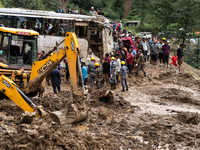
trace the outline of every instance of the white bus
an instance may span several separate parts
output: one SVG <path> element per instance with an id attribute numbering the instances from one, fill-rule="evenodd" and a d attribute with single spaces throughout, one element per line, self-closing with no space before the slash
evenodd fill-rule
<path id="1" fill-rule="evenodd" d="M 20 28 L 31 29 L 39 32 L 38 47 L 39 52 L 43 50 L 46 52 L 55 46 L 57 40 L 58 43 L 63 40 L 64 36 L 66 32 L 75 32 L 78 38 L 80 48 L 81 56 L 84 60 L 88 61 L 88 55 L 94 55 L 102 61 L 105 53 L 111 53 L 113 49 L 113 42 L 112 33 L 110 27 L 109 19 L 105 17 L 97 15 L 96 16 L 92 16 L 76 14 L 57 13 L 50 11 L 29 10 L 25 9 L 17 8 L 0 8 L 0 22 L 1 26 L 16 28 Z M 62 44 L 60 48 L 65 47 Z"/>

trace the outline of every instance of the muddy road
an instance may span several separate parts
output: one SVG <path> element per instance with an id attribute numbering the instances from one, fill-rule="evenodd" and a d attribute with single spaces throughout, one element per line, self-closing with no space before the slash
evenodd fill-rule
<path id="1" fill-rule="evenodd" d="M 193 78 L 191 74 L 185 73 L 181 74 L 177 74 L 175 66 L 170 69 L 161 67 L 153 68 L 147 63 L 145 69 L 147 73 L 147 77 L 143 77 L 143 73 L 139 71 L 139 77 L 128 78 L 129 91 L 121 92 L 121 85 L 118 85 L 116 90 L 114 90 L 114 98 L 110 101 L 100 101 L 99 96 L 110 87 L 105 85 L 102 90 L 90 89 L 86 103 L 89 110 L 89 115 L 86 121 L 74 124 L 68 124 L 67 128 L 60 127 L 55 123 L 47 118 L 40 119 L 36 119 L 30 124 L 20 124 L 19 121 L 23 111 L 10 100 L 4 99 L 0 100 L 0 149 L 9 149 L 13 150 L 22 149 L 28 149 L 32 150 L 37 149 L 52 149 L 56 150 L 69 149 L 77 150 L 84 149 L 89 149 L 93 150 L 98 149 L 106 150 L 115 149 L 140 149 L 145 150 L 166 149 L 171 150 L 176 149 L 200 149 L 200 133 L 199 129 L 200 117 L 200 82 Z M 66 104 L 72 97 L 70 89 L 70 84 L 64 83 L 62 86 L 61 96 L 54 95 L 50 86 L 48 86 L 44 96 L 41 100 L 37 98 L 31 98 L 36 105 L 42 104 L 47 112 L 56 111 L 65 109 Z"/>

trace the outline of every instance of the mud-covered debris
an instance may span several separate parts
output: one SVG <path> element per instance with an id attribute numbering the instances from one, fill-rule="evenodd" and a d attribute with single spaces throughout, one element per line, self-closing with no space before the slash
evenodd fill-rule
<path id="1" fill-rule="evenodd" d="M 179 112 L 178 114 L 178 118 L 180 122 L 188 124 L 192 124 L 197 125 L 200 123 L 200 115 L 196 113 L 186 112 Z"/>
<path id="2" fill-rule="evenodd" d="M 113 112 L 112 114 L 111 110 L 107 109 L 108 108 L 101 106 L 103 107 L 100 107 L 98 115 L 98 118 L 105 120 L 106 120 L 107 124 L 109 124 L 109 126 L 112 122 L 113 116 Z"/>
<path id="3" fill-rule="evenodd" d="M 32 119 L 36 116 L 36 112 L 32 112 L 30 113 L 26 111 L 26 112 L 23 113 L 21 119 L 20 118 L 20 123 L 25 123 L 29 124 L 34 120 Z"/>

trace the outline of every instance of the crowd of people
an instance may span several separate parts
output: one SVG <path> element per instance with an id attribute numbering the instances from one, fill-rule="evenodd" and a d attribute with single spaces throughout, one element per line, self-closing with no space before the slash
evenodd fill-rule
<path id="1" fill-rule="evenodd" d="M 91 57 L 91 61 L 88 65 L 84 60 L 81 60 L 82 74 L 82 78 L 83 79 L 79 78 L 80 84 L 89 85 L 92 87 L 95 85 L 97 86 L 97 89 L 99 89 L 106 83 L 110 83 L 111 90 L 116 89 L 117 84 L 121 82 L 122 88 L 122 92 L 128 89 L 127 77 L 133 77 L 133 76 L 137 77 L 140 70 L 144 73 L 143 77 L 146 77 L 146 74 L 144 66 L 148 60 L 153 67 L 157 68 L 160 67 L 170 68 L 169 64 L 170 46 L 168 41 L 164 38 L 161 39 L 153 37 L 148 39 L 145 34 L 141 37 L 126 31 L 126 30 L 121 31 L 113 30 L 114 51 L 111 53 L 106 53 L 103 60 L 103 64 L 98 63 L 93 56 Z M 179 67 L 179 73 L 181 73 L 181 65 L 183 61 L 182 59 L 183 55 L 182 56 L 183 50 L 183 44 L 180 44 L 176 54 Z M 66 65 L 67 79 L 69 78 L 69 71 L 67 65 L 66 59 L 65 61 Z M 58 80 L 60 76 L 58 73 Z M 159 62 L 160 65 L 158 65 L 158 60 Z"/>
<path id="2" fill-rule="evenodd" d="M 92 87 L 96 81 L 97 89 L 101 88 L 105 82 L 109 83 L 111 87 L 111 90 L 116 89 L 116 85 L 121 82 L 122 87 L 122 91 L 128 90 L 127 77 L 138 76 L 140 69 L 144 73 L 144 77 L 146 77 L 146 73 L 144 67 L 144 66 L 148 60 L 152 66 L 156 68 L 161 67 L 170 68 L 169 63 L 170 48 L 169 41 L 166 40 L 166 38 L 159 39 L 154 37 L 148 38 L 144 34 L 141 39 L 140 36 L 135 36 L 135 34 L 130 34 L 132 33 L 122 29 L 119 33 L 116 29 L 114 32 L 113 30 L 114 49 L 113 53 L 106 53 L 103 62 L 102 66 L 96 61 L 94 57 L 91 57 L 91 61 L 88 65 L 88 69 L 85 65 L 86 65 L 84 61 L 81 62 L 82 66 L 82 70 L 83 74 L 83 79 L 84 85 L 90 84 Z M 180 44 L 176 54 L 179 67 L 179 73 L 181 73 L 181 69 L 180 67 L 182 63 L 183 44 Z M 89 83 L 87 81 L 89 77 Z M 159 60 L 159 65 L 157 64 Z"/>
<path id="3" fill-rule="evenodd" d="M 74 7 L 72 11 L 70 7 L 71 6 L 67 6 L 67 8 L 66 13 L 77 14 L 86 15 L 84 11 L 83 13 L 83 8 L 80 8 L 80 11 L 76 9 L 78 8 L 75 6 Z M 102 8 L 98 9 L 100 8 L 95 9 L 97 10 L 95 11 L 94 7 L 91 7 L 91 10 L 89 10 L 89 15 L 100 15 L 104 16 L 104 13 Z M 60 5 L 58 9 L 56 12 L 59 13 L 64 13 L 63 9 L 62 9 Z"/>

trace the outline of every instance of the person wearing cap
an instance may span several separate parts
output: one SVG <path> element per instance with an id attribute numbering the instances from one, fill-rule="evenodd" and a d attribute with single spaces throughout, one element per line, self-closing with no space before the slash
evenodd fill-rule
<path id="1" fill-rule="evenodd" d="M 97 16 L 99 12 L 99 8 L 97 8 L 96 10 L 96 14 Z"/>
<path id="2" fill-rule="evenodd" d="M 105 58 L 105 62 L 103 64 L 103 73 L 102 77 L 103 83 L 104 81 L 108 82 L 108 80 L 110 69 L 110 63 L 108 62 L 108 58 Z"/>
<path id="3" fill-rule="evenodd" d="M 126 66 L 124 61 L 121 61 L 120 75 L 121 77 L 122 91 L 123 93 L 125 90 L 125 85 L 126 87 L 127 92 L 128 90 L 127 78 L 127 74 L 128 70 L 127 66 Z"/>
<path id="4" fill-rule="evenodd" d="M 95 70 L 96 77 L 95 77 L 97 88 L 98 89 L 100 89 L 101 85 L 101 84 L 102 70 L 99 65 L 99 63 L 95 63 L 96 71 Z"/>
<path id="5" fill-rule="evenodd" d="M 83 78 L 82 78 L 84 85 L 86 85 L 88 78 L 87 69 L 85 65 L 85 62 L 83 61 L 81 61 L 81 65 L 82 75 Z"/>
<path id="6" fill-rule="evenodd" d="M 106 58 L 107 58 L 109 63 L 111 62 L 111 60 L 108 53 L 106 53 L 104 59 L 104 63 Z"/>
<path id="7" fill-rule="evenodd" d="M 165 39 L 164 43 L 165 43 L 162 47 L 163 55 L 164 61 L 164 65 L 167 64 L 167 66 L 164 66 L 168 68 L 169 68 L 168 64 L 169 62 L 170 48 L 170 46 L 169 46 L 167 41 Z"/>
<path id="8" fill-rule="evenodd" d="M 129 51 L 127 55 L 127 66 L 129 71 L 128 72 L 130 78 L 131 76 L 132 70 L 133 60 L 134 62 L 134 57 L 132 53 L 130 52 L 133 50 L 129 49 Z"/>
<path id="9" fill-rule="evenodd" d="M 140 68 L 143 72 L 145 77 L 146 77 L 146 72 L 144 70 L 144 66 L 143 68 L 144 62 L 143 52 L 142 49 L 139 49 L 138 52 L 138 57 L 136 66 L 137 66 L 135 75 L 137 78 L 138 74 Z"/>
<path id="10" fill-rule="evenodd" d="M 183 57 L 182 59 L 183 55 L 183 46 L 185 45 L 181 44 L 180 45 L 180 46 L 177 50 L 176 56 L 178 56 L 177 61 L 178 59 L 178 63 L 179 67 L 178 65 L 179 71 L 180 75 L 182 73 L 181 69 L 181 65 L 183 62 Z"/>
<path id="11" fill-rule="evenodd" d="M 91 12 L 90 10 L 89 15 L 96 15 L 96 10 L 95 12 L 94 7 L 91 7 Z"/>
<path id="12" fill-rule="evenodd" d="M 119 77 L 121 65 L 121 61 L 119 57 L 119 54 L 116 54 L 115 56 L 116 60 L 115 58 L 116 70 L 116 78 L 118 84 L 119 82 Z"/>
<path id="13" fill-rule="evenodd" d="M 90 83 L 90 86 L 93 87 L 94 79 L 95 81 L 96 71 L 95 62 L 95 58 L 93 57 L 91 57 L 91 61 L 88 65 L 88 71 Z"/>
<path id="14" fill-rule="evenodd" d="M 111 58 L 110 69 L 110 76 L 111 90 L 116 89 L 116 70 L 115 57 L 113 57 Z"/>
<path id="15" fill-rule="evenodd" d="M 98 12 L 98 15 L 100 15 L 104 16 L 104 13 L 102 8 L 100 8 L 100 12 Z"/>

